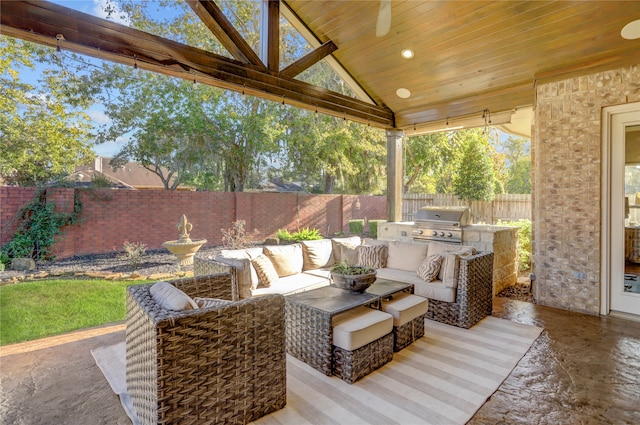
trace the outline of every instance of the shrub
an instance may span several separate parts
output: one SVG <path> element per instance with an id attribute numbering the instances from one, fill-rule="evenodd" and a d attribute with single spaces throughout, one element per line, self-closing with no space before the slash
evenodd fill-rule
<path id="1" fill-rule="evenodd" d="M 55 212 L 55 202 L 48 202 L 46 189 L 39 189 L 31 202 L 20 209 L 15 219 L 18 224 L 16 232 L 9 242 L 1 248 L 0 260 L 4 263 L 8 263 L 11 258 L 31 258 L 35 260 L 44 259 L 53 259 L 53 255 L 50 249 L 55 242 L 56 236 L 61 234 L 64 226 L 78 223 L 82 205 L 76 192 L 74 196 L 74 211 L 69 214 Z"/>
<path id="2" fill-rule="evenodd" d="M 517 221 L 498 221 L 497 225 L 501 225 L 514 227 L 518 227 L 518 243 L 517 247 L 518 253 L 518 268 L 519 272 L 525 272 L 531 270 L 531 254 L 532 244 L 531 246 L 532 235 L 531 220 L 525 219 L 521 219 Z"/>
<path id="3" fill-rule="evenodd" d="M 349 230 L 351 234 L 362 235 L 364 232 L 364 219 L 356 219 L 354 220 L 349 220 L 348 224 L 349 226 Z"/>
<path id="4" fill-rule="evenodd" d="M 380 223 L 384 223 L 387 221 L 385 220 L 369 220 L 369 233 L 371 238 L 377 238 L 378 230 L 378 226 Z"/>
<path id="5" fill-rule="evenodd" d="M 259 235 L 259 231 L 256 228 L 252 233 L 248 233 L 245 228 L 246 224 L 246 220 L 238 220 L 233 222 L 231 227 L 227 229 L 220 229 L 222 234 L 222 240 L 230 249 L 241 249 L 245 248 L 251 244 L 255 238 Z"/>
<path id="6" fill-rule="evenodd" d="M 131 267 L 135 269 L 141 263 L 142 259 L 146 253 L 147 247 L 144 243 L 136 242 L 132 243 L 125 241 L 123 245 L 123 254 L 119 258 L 126 261 Z"/>
<path id="7" fill-rule="evenodd" d="M 284 229 L 279 229 L 277 233 L 278 239 L 286 241 L 295 241 L 295 242 L 307 240 L 318 240 L 323 238 L 318 229 L 303 228 L 292 234 L 288 230 Z"/>

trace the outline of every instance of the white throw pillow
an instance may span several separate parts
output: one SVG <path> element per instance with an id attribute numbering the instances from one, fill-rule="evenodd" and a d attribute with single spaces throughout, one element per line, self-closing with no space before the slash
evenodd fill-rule
<path id="1" fill-rule="evenodd" d="M 180 311 L 184 310 L 197 309 L 199 308 L 195 301 L 185 293 L 168 282 L 161 281 L 154 284 L 150 287 L 150 294 L 154 301 L 162 307 L 169 310 Z"/>

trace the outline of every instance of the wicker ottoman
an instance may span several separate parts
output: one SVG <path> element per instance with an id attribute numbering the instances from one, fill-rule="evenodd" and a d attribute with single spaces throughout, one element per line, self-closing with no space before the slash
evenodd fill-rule
<path id="1" fill-rule="evenodd" d="M 351 384 L 392 360 L 393 354 L 393 320 L 392 316 L 381 311 L 363 307 L 359 307 L 335 316 L 333 320 L 333 367 L 332 374 Z"/>
<path id="2" fill-rule="evenodd" d="M 393 317 L 394 352 L 399 351 L 423 336 L 425 332 L 425 325 L 424 321 L 428 308 L 428 299 L 420 296 L 401 293 L 396 295 L 391 299 L 382 303 L 382 309 Z"/>

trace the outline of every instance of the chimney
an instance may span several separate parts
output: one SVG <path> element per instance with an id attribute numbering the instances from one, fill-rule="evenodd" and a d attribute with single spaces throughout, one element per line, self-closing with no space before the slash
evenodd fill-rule
<path id="1" fill-rule="evenodd" d="M 102 172 L 102 158 L 99 156 L 95 158 L 94 163 L 94 167 L 96 171 L 101 172 Z"/>

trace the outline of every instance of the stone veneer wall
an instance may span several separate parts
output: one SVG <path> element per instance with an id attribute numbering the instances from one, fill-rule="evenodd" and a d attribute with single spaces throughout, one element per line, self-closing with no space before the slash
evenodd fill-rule
<path id="1" fill-rule="evenodd" d="M 511 227 L 503 227 L 475 225 L 464 229 L 464 245 L 472 246 L 479 251 L 494 251 L 493 279 L 493 294 L 496 295 L 506 288 L 517 284 L 518 264 L 518 255 L 517 251 L 518 233 L 518 229 Z"/>
<path id="2" fill-rule="evenodd" d="M 596 315 L 600 308 L 600 295 L 601 179 L 601 116 L 603 107 L 640 101 L 640 64 L 617 69 L 538 85 L 532 140 L 534 266 L 536 277 L 534 293 L 539 304 Z"/>

